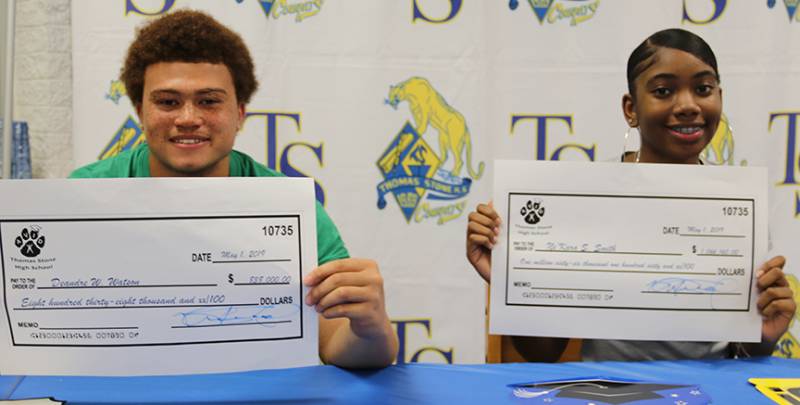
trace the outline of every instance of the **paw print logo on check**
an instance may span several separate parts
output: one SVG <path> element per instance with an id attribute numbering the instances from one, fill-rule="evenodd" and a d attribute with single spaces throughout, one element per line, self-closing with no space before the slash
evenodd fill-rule
<path id="1" fill-rule="evenodd" d="M 526 204 L 521 208 L 520 213 L 526 223 L 534 225 L 540 222 L 545 213 L 545 208 L 541 201 L 534 201 L 528 200 Z"/>
<path id="2" fill-rule="evenodd" d="M 23 228 L 19 236 L 16 237 L 15 242 L 16 247 L 20 249 L 20 253 L 27 257 L 33 258 L 37 256 L 41 253 L 41 249 L 45 246 L 45 237 L 40 232 L 41 230 L 38 226 L 34 225 L 29 228 Z"/>

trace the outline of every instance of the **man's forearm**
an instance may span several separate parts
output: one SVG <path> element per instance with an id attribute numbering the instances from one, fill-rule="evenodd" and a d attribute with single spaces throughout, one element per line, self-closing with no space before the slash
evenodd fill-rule
<path id="1" fill-rule="evenodd" d="M 329 320 L 322 319 L 320 323 L 321 328 L 333 329 L 324 334 L 320 330 L 320 357 L 324 363 L 349 368 L 373 368 L 389 366 L 395 359 L 398 348 L 398 342 L 397 337 L 388 321 L 384 325 L 384 332 L 373 337 L 363 338 L 354 334 L 347 319 Z"/>

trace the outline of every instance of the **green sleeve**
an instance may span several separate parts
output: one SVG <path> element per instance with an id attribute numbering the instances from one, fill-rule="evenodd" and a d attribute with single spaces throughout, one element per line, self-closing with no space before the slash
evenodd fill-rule
<path id="1" fill-rule="evenodd" d="M 321 204 L 316 201 L 317 243 L 318 264 L 321 265 L 333 260 L 349 258 L 349 254 L 334 223 L 325 211 Z"/>
<path id="2" fill-rule="evenodd" d="M 147 144 L 143 143 L 135 147 L 121 152 L 115 156 L 111 157 L 91 163 L 75 170 L 69 176 L 69 178 L 117 178 L 140 177 L 149 177 L 149 152 Z"/>
<path id="3" fill-rule="evenodd" d="M 109 164 L 102 165 L 97 162 L 92 164 L 84 166 L 75 170 L 69 174 L 68 178 L 74 179 L 118 177 L 113 175 L 108 169 Z"/>

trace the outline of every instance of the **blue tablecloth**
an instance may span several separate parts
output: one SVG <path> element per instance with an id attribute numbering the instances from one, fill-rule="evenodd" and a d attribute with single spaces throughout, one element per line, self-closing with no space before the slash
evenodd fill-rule
<path id="1" fill-rule="evenodd" d="M 589 376 L 603 376 L 700 385 L 712 398 L 715 404 L 767 404 L 771 403 L 747 382 L 750 377 L 800 378 L 800 361 L 770 358 L 740 360 L 620 363 L 616 362 L 547 364 L 443 365 L 407 364 L 374 371 L 350 371 L 330 366 L 223 374 L 158 377 L 25 377 L 17 385 L 14 377 L 0 378 L 0 389 L 5 390 L 16 385 L 9 398 L 53 397 L 74 404 L 113 404 L 154 403 L 211 404 L 216 403 L 239 404 L 309 403 L 340 404 L 412 403 L 459 404 L 490 404 L 505 403 L 524 404 L 527 400 L 514 397 L 507 384 L 540 380 Z"/>
<path id="2" fill-rule="evenodd" d="M 11 376 L 0 376 L 0 399 L 5 399 L 9 398 L 17 387 L 20 382 L 22 381 L 23 377 Z"/>

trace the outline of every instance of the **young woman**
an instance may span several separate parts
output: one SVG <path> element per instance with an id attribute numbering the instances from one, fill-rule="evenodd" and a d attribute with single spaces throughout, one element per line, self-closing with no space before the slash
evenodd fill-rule
<path id="1" fill-rule="evenodd" d="M 638 151 L 625 153 L 621 158 L 623 162 L 652 163 L 703 164 L 699 156 L 713 136 L 720 121 L 722 109 L 722 93 L 716 59 L 709 45 L 698 36 L 682 29 L 669 29 L 654 33 L 637 47 L 629 57 L 627 68 L 628 92 L 622 99 L 622 110 L 628 125 L 639 130 L 642 145 Z M 677 342 L 657 341 L 583 340 L 582 355 L 584 360 L 634 360 L 722 358 L 737 355 L 770 355 L 777 341 L 786 331 L 796 309 L 791 290 L 782 270 L 785 263 L 783 256 L 776 256 L 762 264 L 756 273 L 759 292 L 758 309 L 763 318 L 761 343 L 751 344 L 716 342 Z M 466 247 L 468 260 L 482 277 L 489 283 L 491 252 L 502 225 L 499 216 L 490 204 L 481 204 L 469 216 Z M 531 361 L 552 361 L 558 359 L 568 339 L 529 337 L 512 337 L 513 344 L 523 357 Z"/>

